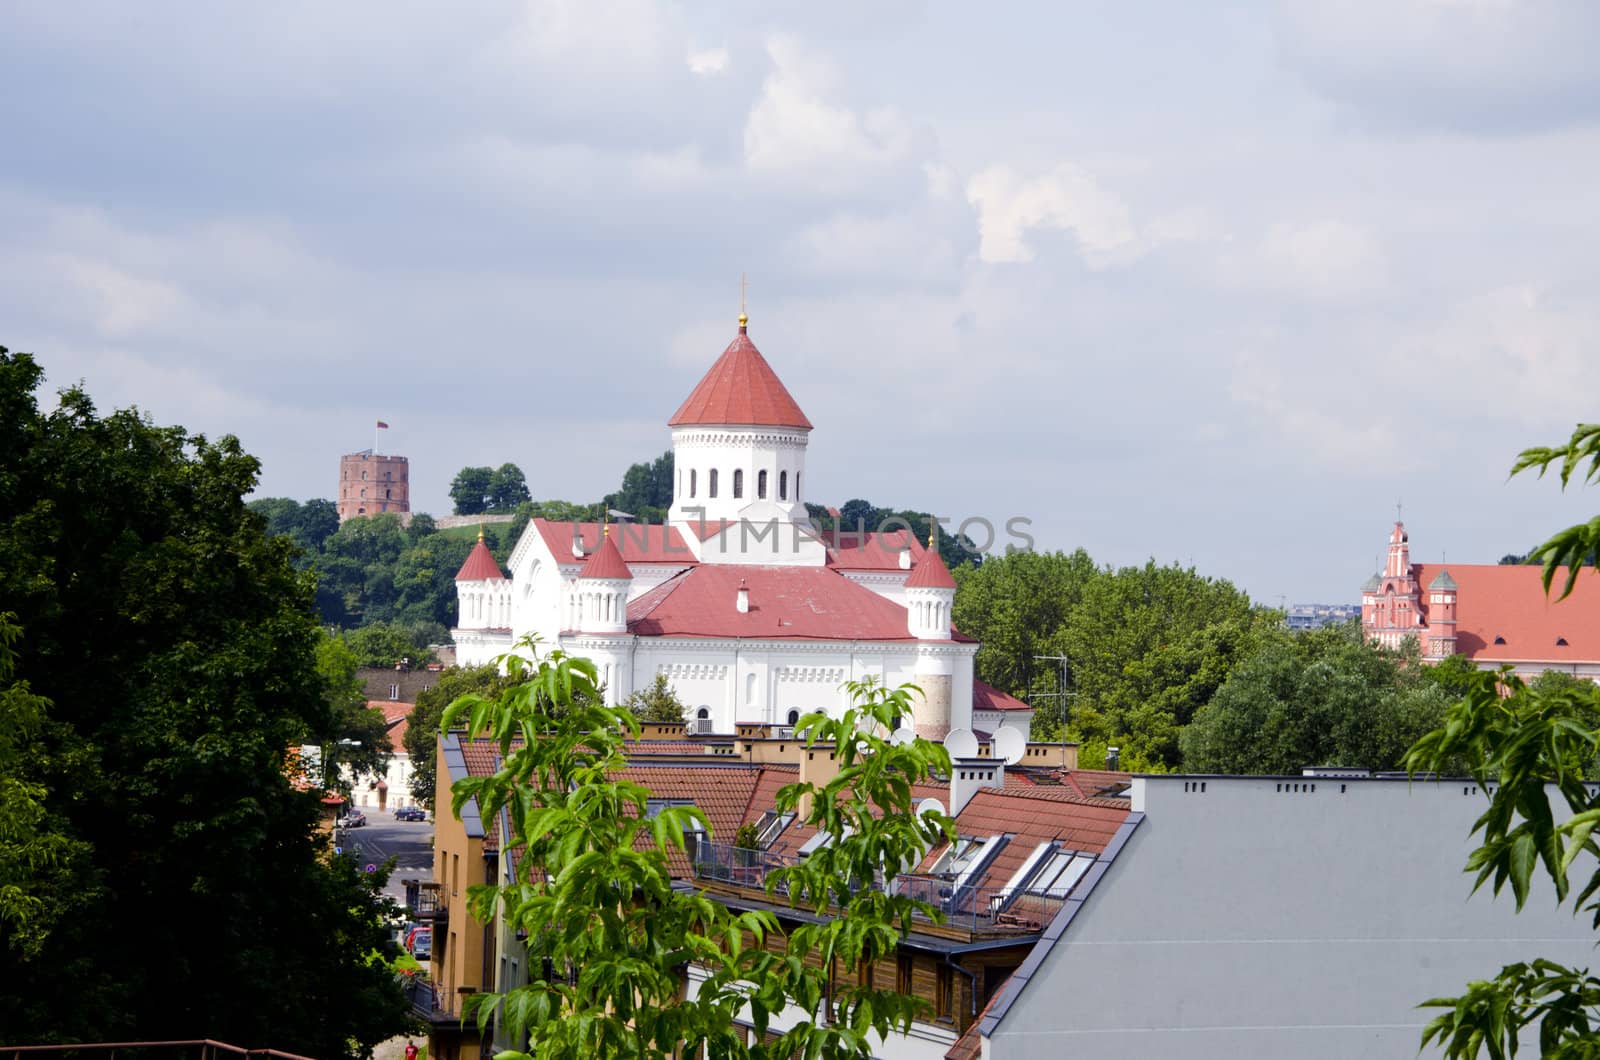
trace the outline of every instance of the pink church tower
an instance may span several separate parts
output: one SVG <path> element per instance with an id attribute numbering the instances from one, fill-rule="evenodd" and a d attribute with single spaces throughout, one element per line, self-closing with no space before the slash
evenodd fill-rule
<path id="1" fill-rule="evenodd" d="M 1403 523 L 1397 519 L 1389 538 L 1388 556 L 1383 572 L 1369 581 L 1363 588 L 1363 629 L 1368 638 L 1390 647 L 1399 647 L 1407 636 L 1423 636 L 1424 628 L 1420 597 L 1409 554 L 1409 538 Z"/>

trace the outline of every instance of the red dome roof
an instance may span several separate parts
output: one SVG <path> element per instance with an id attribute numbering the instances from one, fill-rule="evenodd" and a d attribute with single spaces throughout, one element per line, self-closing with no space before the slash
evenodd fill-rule
<path id="1" fill-rule="evenodd" d="M 739 333 L 668 422 L 669 426 L 720 425 L 782 426 L 809 430 L 812 425 L 767 362 L 748 337 L 745 328 L 741 327 Z"/>
<path id="2" fill-rule="evenodd" d="M 599 548 L 590 556 L 579 574 L 579 578 L 594 579 L 627 580 L 632 578 L 631 572 L 608 531 L 603 534 Z"/>
<path id="3" fill-rule="evenodd" d="M 925 549 L 905 584 L 907 588 L 922 588 L 955 589 L 957 585 L 936 548 L 930 547 Z"/>
<path id="4" fill-rule="evenodd" d="M 481 535 L 463 565 L 455 577 L 455 581 L 474 581 L 506 578 L 503 572 L 493 556 Z"/>

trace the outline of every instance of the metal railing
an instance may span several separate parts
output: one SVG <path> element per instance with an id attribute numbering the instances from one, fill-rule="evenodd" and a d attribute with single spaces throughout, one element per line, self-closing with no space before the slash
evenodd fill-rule
<path id="1" fill-rule="evenodd" d="M 895 875 L 887 881 L 887 893 L 908 896 L 942 911 L 946 924 L 978 934 L 1023 934 L 1041 932 L 1060 909 L 1065 899 L 1028 892 L 1016 892 L 1003 888 L 977 888 L 945 876 L 907 873 Z M 710 842 L 700 844 L 695 854 L 695 875 L 699 879 L 764 891 L 769 873 L 798 863 L 804 859 Z M 774 893 L 782 895 L 788 893 L 781 885 Z M 882 878 L 873 885 L 884 886 Z"/>

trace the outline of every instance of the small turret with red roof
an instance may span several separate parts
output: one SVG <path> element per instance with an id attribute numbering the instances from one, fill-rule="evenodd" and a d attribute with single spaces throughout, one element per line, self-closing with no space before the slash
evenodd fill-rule
<path id="1" fill-rule="evenodd" d="M 486 544 L 484 529 L 480 523 L 477 541 L 455 577 L 458 595 L 458 615 L 457 628 L 468 630 L 502 630 L 511 628 L 511 601 L 510 582 Z"/>
<path id="2" fill-rule="evenodd" d="M 606 525 L 600 544 L 588 558 L 574 583 L 575 630 L 592 633 L 624 633 L 627 628 L 626 606 L 632 575 Z"/>
<path id="3" fill-rule="evenodd" d="M 931 530 L 928 545 L 919 558 L 905 584 L 909 632 L 919 639 L 949 640 L 951 636 L 951 615 L 956 588 L 956 583 L 937 550 L 934 534 Z"/>

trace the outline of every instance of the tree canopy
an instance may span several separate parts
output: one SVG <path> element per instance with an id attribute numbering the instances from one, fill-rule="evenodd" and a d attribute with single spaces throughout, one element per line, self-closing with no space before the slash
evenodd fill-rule
<path id="1" fill-rule="evenodd" d="M 339 731 L 329 687 L 319 675 L 311 580 L 291 565 L 291 543 L 268 535 L 266 521 L 243 504 L 259 468 L 231 436 L 214 442 L 125 410 L 101 416 L 81 388 L 63 390 L 56 408 L 40 409 L 35 396 L 43 374 L 31 356 L 0 350 L 0 596 L 10 614 L 0 624 L 0 847 L 0 948 L 0 1022 L 12 1042 L 217 1037 L 319 1056 L 354 1056 L 407 1026 L 406 1004 L 386 965 L 367 961 L 389 945 L 373 890 L 377 879 L 326 855 L 317 792 L 299 788 L 287 764 L 289 748 Z"/>
<path id="2" fill-rule="evenodd" d="M 622 703 L 640 722 L 682 722 L 687 714 L 685 705 L 677 695 L 665 674 L 658 673 L 649 687 L 634 692 Z"/>

